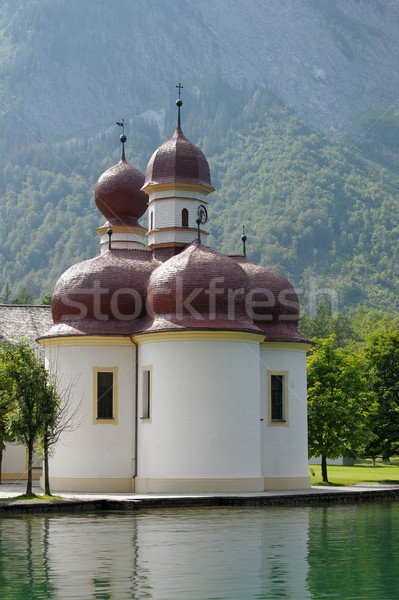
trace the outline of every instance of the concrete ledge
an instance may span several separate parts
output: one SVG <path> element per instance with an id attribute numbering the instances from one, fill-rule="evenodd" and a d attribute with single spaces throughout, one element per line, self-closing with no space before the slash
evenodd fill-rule
<path id="1" fill-rule="evenodd" d="M 398 501 L 399 497 L 399 488 L 391 488 L 364 490 L 352 490 L 348 491 L 333 491 L 329 492 L 310 490 L 294 493 L 279 494 L 278 492 L 266 494 L 219 495 L 177 496 L 152 496 L 137 498 L 133 495 L 127 499 L 118 497 L 112 498 L 84 499 L 78 497 L 66 499 L 18 501 L 5 501 L 0 499 L 0 516 L 11 516 L 21 514 L 50 514 L 59 513 L 63 514 L 99 512 L 112 510 L 137 511 L 141 509 L 182 508 L 188 507 L 263 506 L 314 506 L 361 503 L 367 502 Z"/>

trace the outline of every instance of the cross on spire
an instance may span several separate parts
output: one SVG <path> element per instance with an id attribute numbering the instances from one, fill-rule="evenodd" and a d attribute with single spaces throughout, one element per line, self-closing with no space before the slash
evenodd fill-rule
<path id="1" fill-rule="evenodd" d="M 180 128 L 180 107 L 181 107 L 183 103 L 180 97 L 181 93 L 181 89 L 183 89 L 183 84 L 182 86 L 180 82 L 178 83 L 180 84 L 176 85 L 176 88 L 178 88 L 178 99 L 176 100 L 176 104 L 178 108 L 178 125 Z"/>

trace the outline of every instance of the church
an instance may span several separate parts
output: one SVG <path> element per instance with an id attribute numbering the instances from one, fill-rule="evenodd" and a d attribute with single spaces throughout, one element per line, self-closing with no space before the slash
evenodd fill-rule
<path id="1" fill-rule="evenodd" d="M 242 254 L 227 256 L 207 247 L 208 203 L 214 190 L 206 157 L 183 133 L 180 121 L 181 102 L 179 93 L 177 126 L 173 136 L 155 151 L 148 163 L 145 175 L 125 161 L 125 134 L 121 134 L 122 154 L 120 162 L 102 174 L 95 187 L 95 201 L 106 222 L 97 229 L 101 254 L 72 266 L 57 280 L 52 297 L 52 327 L 38 340 L 44 349 L 46 364 L 65 390 L 71 410 L 77 411 L 76 427 L 63 433 L 50 462 L 51 489 L 63 491 L 161 493 L 219 493 L 310 488 L 307 445 L 306 358 L 310 343 L 298 332 L 299 303 L 295 291 L 286 278 L 270 268 L 254 264 L 246 256 L 246 236 L 242 236 Z M 148 230 L 138 222 L 147 212 Z"/>

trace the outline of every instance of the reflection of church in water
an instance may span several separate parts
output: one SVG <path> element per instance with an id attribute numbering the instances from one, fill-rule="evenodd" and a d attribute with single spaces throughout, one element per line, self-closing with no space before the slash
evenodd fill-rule
<path id="1" fill-rule="evenodd" d="M 240 507 L 225 509 L 209 508 L 118 512 L 84 515 L 22 517 L 2 519 L 10 525 L 2 529 L 2 591 L 13 590 L 12 598 L 29 597 L 29 589 L 38 597 L 50 599 L 73 598 L 118 600 L 123 599 L 147 599 L 266 598 L 291 598 L 304 600 L 313 596 L 307 589 L 311 583 L 309 546 L 313 547 L 314 562 L 320 556 L 320 535 L 317 530 L 311 538 L 312 508 L 284 507 L 261 509 Z M 12 564 L 5 558 L 14 557 Z M 331 572 L 336 564 L 331 560 Z"/>
<path id="2" fill-rule="evenodd" d="M 243 255 L 225 256 L 206 247 L 207 196 L 213 191 L 208 164 L 203 152 L 183 135 L 180 125 L 181 99 L 178 100 L 178 125 L 173 136 L 153 153 L 144 175 L 125 161 L 124 149 L 119 163 L 101 175 L 95 189 L 95 202 L 107 221 L 96 230 L 100 237 L 101 255 L 72 266 L 59 278 L 52 296 L 53 327 L 39 340 L 45 349 L 47 365 L 62 374 L 61 382 L 75 381 L 69 402 L 79 407 L 79 426 L 73 431 L 65 432 L 50 465 L 52 489 L 81 491 L 190 492 L 251 492 L 267 490 L 309 488 L 307 453 L 306 383 L 306 351 L 309 345 L 297 330 L 299 304 L 294 289 L 284 277 L 269 268 L 256 265 L 245 256 L 245 238 Z M 148 231 L 138 222 L 148 210 Z"/>

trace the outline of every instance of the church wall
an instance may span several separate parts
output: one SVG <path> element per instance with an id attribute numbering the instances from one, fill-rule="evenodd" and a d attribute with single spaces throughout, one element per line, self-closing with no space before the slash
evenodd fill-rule
<path id="1" fill-rule="evenodd" d="M 262 474 L 265 479 L 265 486 L 273 488 L 284 487 L 284 477 L 292 489 L 295 484 L 294 479 L 298 479 L 298 487 L 310 487 L 310 480 L 308 474 L 306 380 L 306 349 L 290 349 L 290 344 L 269 344 L 261 344 L 261 413 L 262 419 L 261 426 L 262 456 L 261 460 L 262 468 Z M 270 400 L 270 385 L 268 385 L 268 376 L 270 372 L 285 373 L 288 378 L 287 419 L 285 423 L 271 423 L 268 407 Z"/>
<path id="2" fill-rule="evenodd" d="M 149 236 L 149 244 L 155 244 L 176 242 L 181 243 L 187 244 L 193 242 L 197 237 L 197 229 L 190 229 L 186 228 L 177 230 L 177 229 L 161 231 Z M 206 240 L 207 234 L 201 230 L 202 239 L 204 240 L 204 245 L 206 245 Z"/>
<path id="3" fill-rule="evenodd" d="M 199 193 L 192 193 L 186 197 L 178 197 L 184 194 L 186 196 L 187 192 L 173 190 L 170 194 L 176 194 L 177 197 L 170 197 L 166 198 L 162 196 L 162 201 L 152 201 L 157 194 L 152 194 L 149 205 L 149 229 L 152 223 L 153 229 L 182 227 L 182 211 L 185 207 L 188 211 L 188 228 L 184 228 L 180 230 L 167 230 L 157 231 L 149 235 L 148 240 L 149 245 L 156 243 L 166 243 L 174 241 L 185 243 L 191 243 L 196 237 L 196 232 L 197 226 L 196 221 L 198 208 L 202 203 L 207 204 L 204 196 Z M 203 232 L 203 243 L 206 243 L 207 232 Z M 190 232 L 190 228 L 195 230 Z M 153 212 L 153 218 L 150 217 Z M 198 195 L 198 199 L 194 197 Z"/>
<path id="4" fill-rule="evenodd" d="M 149 207 L 150 211 L 155 210 L 154 221 L 154 227 L 171 227 L 169 226 L 181 227 L 182 225 L 181 213 L 183 208 L 187 208 L 189 215 L 189 227 L 196 227 L 197 209 L 201 202 L 192 198 L 168 198 L 170 199 L 165 199 L 161 202 L 151 202 Z"/>
<path id="5" fill-rule="evenodd" d="M 251 341 L 241 341 L 206 339 L 190 339 L 187 331 L 185 342 L 177 340 L 139 343 L 139 415 L 143 396 L 142 383 L 142 369 L 152 367 L 151 419 L 139 419 L 138 436 L 138 478 L 188 479 L 231 478 L 255 479 L 260 477 L 259 357 L 259 344 Z"/>
<path id="6" fill-rule="evenodd" d="M 72 404 L 71 411 L 78 407 L 78 412 L 74 422 L 78 425 L 74 431 L 64 432 L 60 441 L 57 445 L 55 456 L 50 460 L 50 474 L 53 489 L 91 490 L 100 489 L 104 491 L 131 491 L 134 468 L 135 403 L 135 347 L 128 339 L 102 338 L 97 344 L 90 345 L 90 339 L 79 340 L 67 338 L 67 345 L 46 348 L 46 359 L 59 384 L 66 390 L 71 387 L 70 395 Z M 101 421 L 95 419 L 94 408 L 95 401 L 93 385 L 94 379 L 93 368 L 103 370 L 114 369 L 114 380 L 117 372 L 117 395 L 114 415 L 114 419 Z M 57 374 L 57 367 L 62 363 L 62 378 Z"/>
<path id="7" fill-rule="evenodd" d="M 18 480 L 27 478 L 28 456 L 26 446 L 15 443 L 7 443 L 3 452 L 2 469 L 2 480 L 7 480 L 14 479 Z M 34 480 L 40 477 L 42 469 L 41 470 L 42 461 L 38 454 L 34 453 L 33 460 L 33 470 L 32 474 Z"/>

